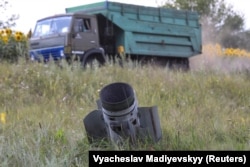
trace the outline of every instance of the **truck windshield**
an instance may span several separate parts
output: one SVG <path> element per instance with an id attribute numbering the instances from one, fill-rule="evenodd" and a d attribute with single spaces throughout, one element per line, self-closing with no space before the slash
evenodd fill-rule
<path id="1" fill-rule="evenodd" d="M 33 35 L 33 37 L 39 37 L 49 35 L 61 33 L 67 33 L 69 30 L 71 20 L 71 16 L 65 16 L 61 17 L 58 17 L 42 20 L 38 22 L 37 22 Z"/>

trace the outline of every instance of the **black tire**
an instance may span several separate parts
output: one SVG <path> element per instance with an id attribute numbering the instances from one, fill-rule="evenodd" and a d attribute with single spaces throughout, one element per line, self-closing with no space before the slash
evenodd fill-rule
<path id="1" fill-rule="evenodd" d="M 97 68 L 101 67 L 105 64 L 105 60 L 101 57 L 97 55 L 98 56 L 91 55 L 89 56 L 85 59 L 83 60 L 81 64 L 82 64 L 82 66 L 84 69 L 89 68 L 94 69 L 92 68 Z"/>
<path id="2" fill-rule="evenodd" d="M 170 58 L 168 65 L 170 69 L 177 70 L 185 71 L 189 71 L 190 68 L 189 63 L 189 59 L 187 58 L 172 58 L 171 60 Z"/>

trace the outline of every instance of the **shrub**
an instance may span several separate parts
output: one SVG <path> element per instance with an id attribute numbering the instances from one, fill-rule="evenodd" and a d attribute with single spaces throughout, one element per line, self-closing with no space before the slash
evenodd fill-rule
<path id="1" fill-rule="evenodd" d="M 28 57 L 28 41 L 26 36 L 25 34 L 19 31 L 13 31 L 10 29 L 7 28 L 5 29 L 0 30 L 0 61 L 5 61 L 9 62 L 14 63 L 18 62 L 18 58 L 21 57 Z"/>

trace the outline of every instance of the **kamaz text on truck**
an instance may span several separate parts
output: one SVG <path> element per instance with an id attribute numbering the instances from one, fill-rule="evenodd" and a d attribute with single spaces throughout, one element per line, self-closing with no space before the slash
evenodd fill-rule
<path id="1" fill-rule="evenodd" d="M 201 53 L 202 44 L 201 35 L 201 26 L 199 22 L 199 17 L 196 12 L 188 11 L 184 11 L 162 8 L 149 7 L 105 1 L 76 7 L 66 8 L 67 13 L 48 17 L 38 20 L 31 38 L 30 39 L 30 55 L 32 60 L 48 61 L 51 57 L 56 60 L 66 59 L 69 63 L 73 60 L 79 60 L 83 67 L 95 60 L 101 65 L 106 62 L 108 56 L 114 57 L 123 55 L 133 60 L 144 61 L 152 60 L 163 65 L 180 65 L 184 68 L 189 68 L 189 58 Z"/>

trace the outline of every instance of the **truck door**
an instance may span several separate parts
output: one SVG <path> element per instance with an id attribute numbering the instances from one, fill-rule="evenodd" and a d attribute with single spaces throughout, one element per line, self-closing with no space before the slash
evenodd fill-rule
<path id="1" fill-rule="evenodd" d="M 100 46 L 99 45 L 98 35 L 96 18 L 95 17 L 87 16 L 79 16 L 74 18 L 73 26 L 72 45 L 72 53 L 75 54 L 82 54 L 87 50 L 93 48 Z"/>

